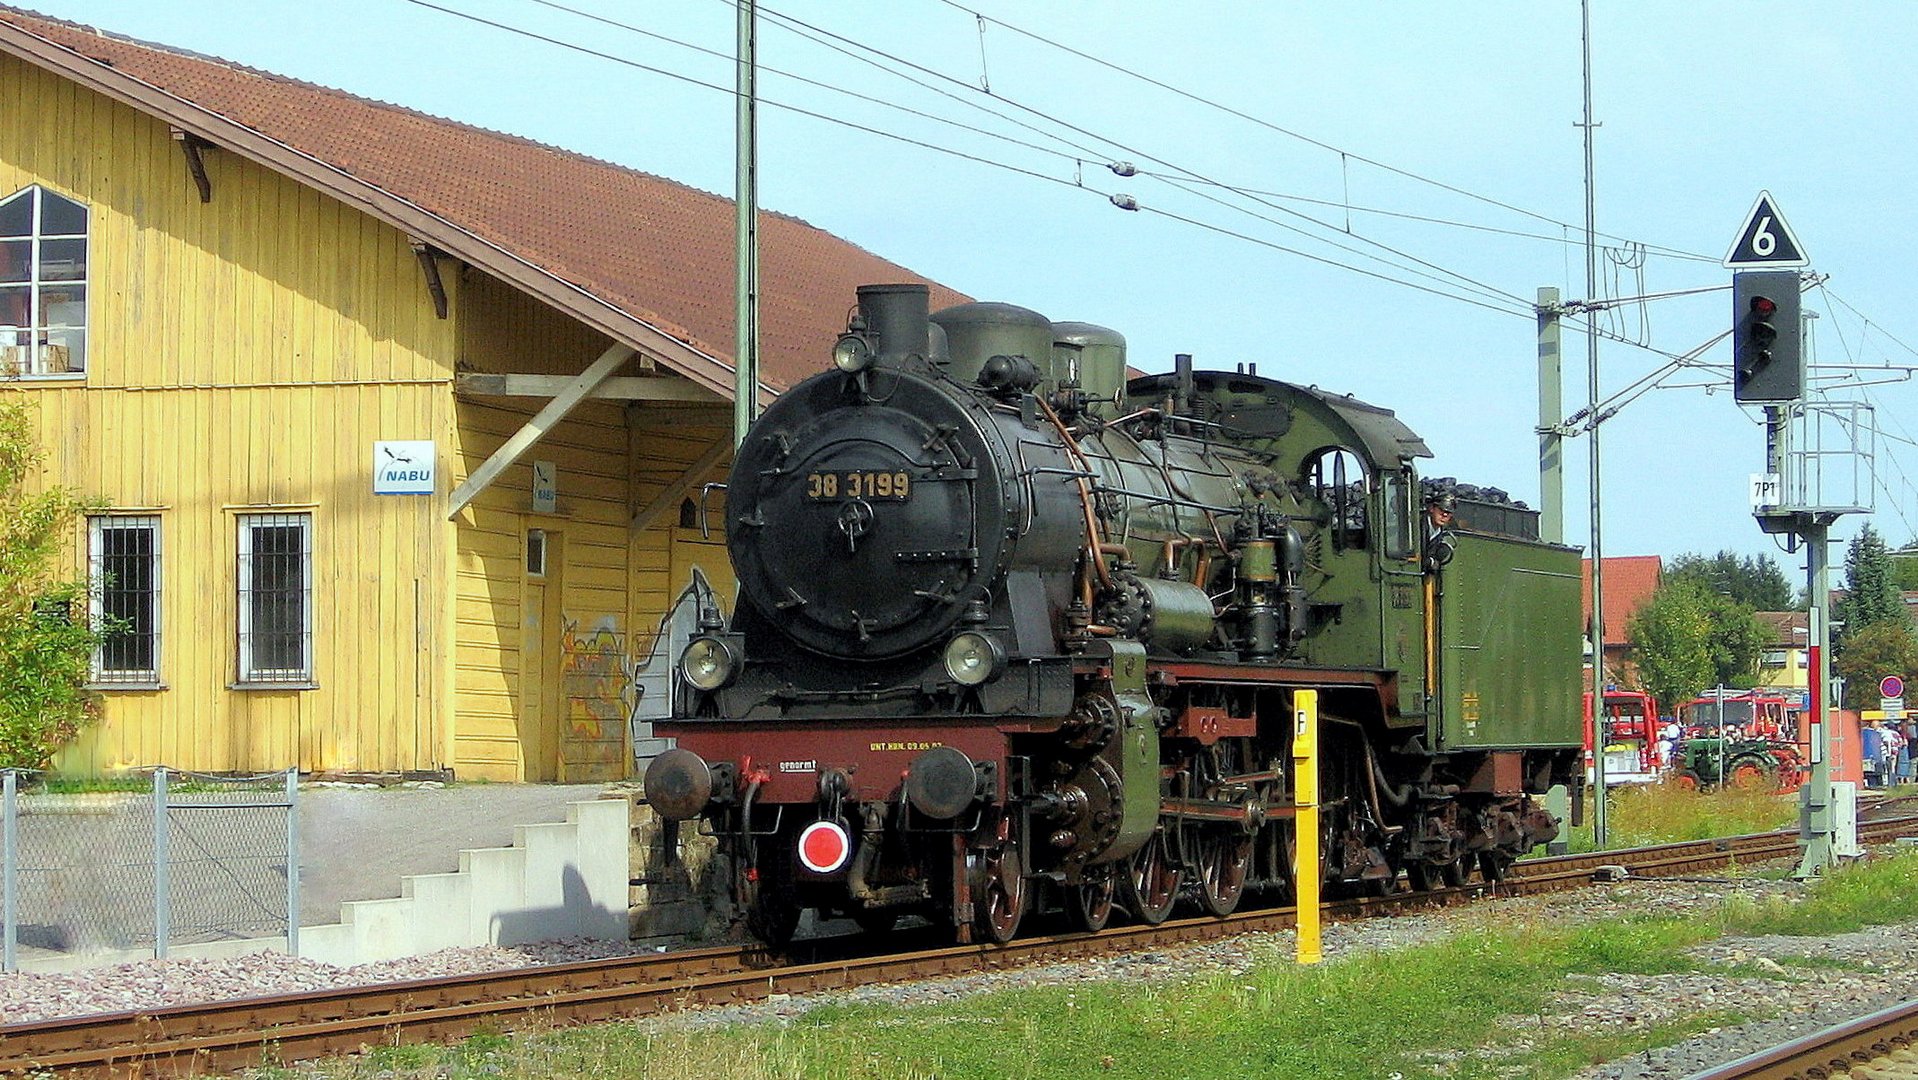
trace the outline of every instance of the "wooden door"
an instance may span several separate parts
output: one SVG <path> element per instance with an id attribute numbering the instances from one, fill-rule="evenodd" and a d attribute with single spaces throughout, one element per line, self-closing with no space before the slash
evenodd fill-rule
<path id="1" fill-rule="evenodd" d="M 562 627 L 560 569 L 563 565 L 560 534 L 534 526 L 525 531 L 525 568 L 521 596 L 521 667 L 518 736 L 521 760 L 521 779 L 531 782 L 549 782 L 558 778 L 559 750 L 565 715 L 562 681 L 559 675 Z"/>

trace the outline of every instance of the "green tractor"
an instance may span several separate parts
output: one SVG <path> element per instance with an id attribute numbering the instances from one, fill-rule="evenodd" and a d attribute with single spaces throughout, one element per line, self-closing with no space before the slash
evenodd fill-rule
<path id="1" fill-rule="evenodd" d="M 1787 743 L 1759 738 L 1733 738 L 1727 745 L 1716 735 L 1687 738 L 1680 744 L 1673 780 L 1680 786 L 1695 789 L 1715 789 L 1726 785 L 1783 792 L 1795 791 L 1804 781 L 1805 767 L 1795 747 Z"/>

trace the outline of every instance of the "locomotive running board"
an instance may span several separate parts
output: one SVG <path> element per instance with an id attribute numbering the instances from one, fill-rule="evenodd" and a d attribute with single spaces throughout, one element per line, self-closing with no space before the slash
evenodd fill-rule
<path id="1" fill-rule="evenodd" d="M 1185 661 L 1155 662 L 1150 663 L 1149 678 L 1164 685 L 1175 686 L 1185 681 L 1217 684 L 1274 685 L 1296 686 L 1301 688 L 1362 686 L 1374 688 L 1382 694 L 1392 679 L 1389 672 L 1369 669 L 1332 669 L 1308 667 L 1276 667 L 1253 663 Z"/>

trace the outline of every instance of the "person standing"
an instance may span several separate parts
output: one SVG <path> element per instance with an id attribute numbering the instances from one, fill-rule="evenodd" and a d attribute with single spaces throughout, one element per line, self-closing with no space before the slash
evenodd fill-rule
<path id="1" fill-rule="evenodd" d="M 1882 787 L 1884 783 L 1880 773 L 1883 751 L 1885 743 L 1884 733 L 1877 718 L 1868 721 L 1860 732 L 1861 763 L 1865 787 L 1870 788 Z"/>
<path id="2" fill-rule="evenodd" d="M 1905 740 L 1898 722 L 1885 724 L 1885 737 L 1881 775 L 1885 787 L 1891 787 L 1898 781 L 1899 763 L 1905 753 Z"/>

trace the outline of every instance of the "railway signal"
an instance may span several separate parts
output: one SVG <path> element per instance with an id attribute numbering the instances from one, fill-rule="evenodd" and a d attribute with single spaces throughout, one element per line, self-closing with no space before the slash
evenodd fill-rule
<path id="1" fill-rule="evenodd" d="M 1734 399 L 1742 403 L 1781 403 L 1802 399 L 1804 387 L 1804 366 L 1801 345 L 1801 310 L 1798 272 L 1790 271 L 1742 271 L 1734 274 L 1733 291 Z"/>
<path id="2" fill-rule="evenodd" d="M 1793 876 L 1803 879 L 1824 872 L 1843 852 L 1837 844 L 1837 821 L 1849 813 L 1850 794 L 1831 782 L 1830 705 L 1839 683 L 1826 670 L 1829 641 L 1829 528 L 1845 513 L 1868 512 L 1869 506 L 1825 502 L 1823 472 L 1811 456 L 1831 451 L 1794 448 L 1794 436 L 1815 428 L 1817 404 L 1805 402 L 1799 269 L 1809 266 L 1809 257 L 1767 191 L 1759 193 L 1722 264 L 1733 271 L 1733 382 L 1736 401 L 1765 405 L 1766 469 L 1754 486 L 1754 513 L 1765 534 L 1792 536 L 1787 550 L 1807 552 L 1810 777 L 1800 791 L 1800 862 Z"/>

